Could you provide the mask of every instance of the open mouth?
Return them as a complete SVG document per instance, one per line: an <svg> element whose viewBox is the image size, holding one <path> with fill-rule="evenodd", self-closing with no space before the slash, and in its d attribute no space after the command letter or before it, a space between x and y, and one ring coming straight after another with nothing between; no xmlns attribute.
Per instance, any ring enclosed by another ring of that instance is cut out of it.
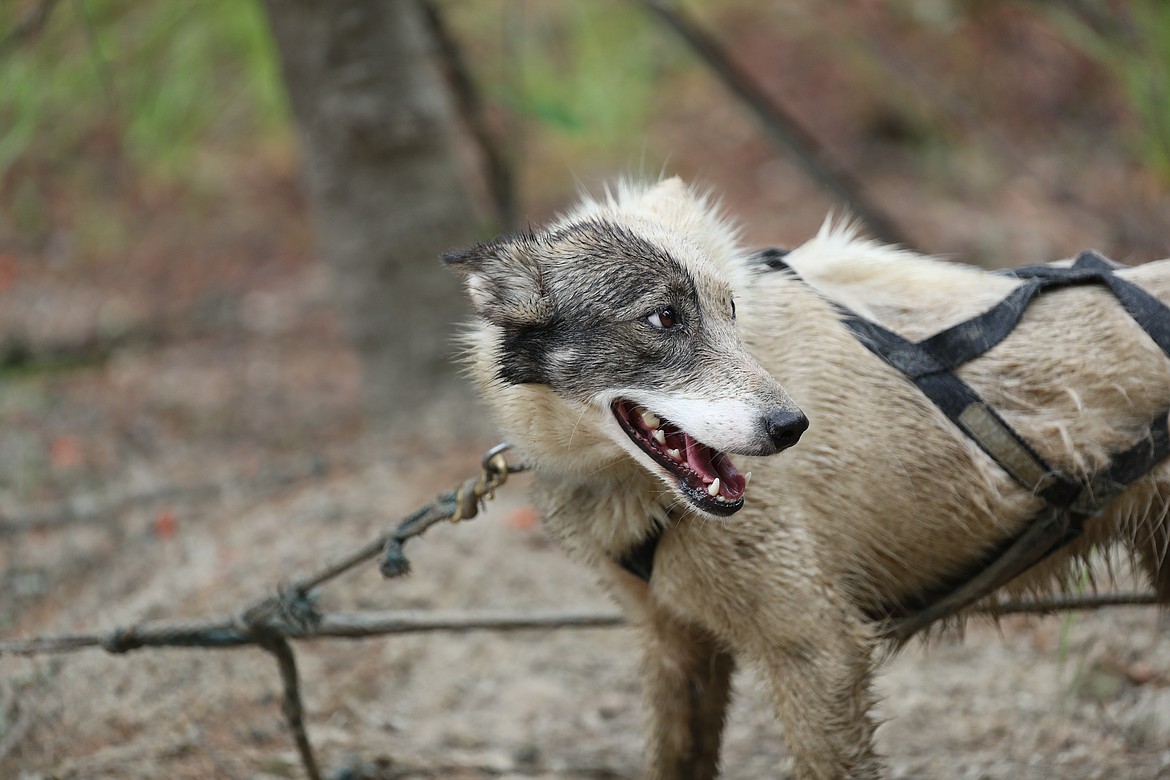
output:
<svg viewBox="0 0 1170 780"><path fill-rule="evenodd" d="M728 517L738 511L745 504L743 499L750 473L742 474L737 470L726 453L717 451L699 442L676 425L627 400L617 400L612 407L613 413L626 434L658 464L678 478L680 491L701 511Z"/></svg>

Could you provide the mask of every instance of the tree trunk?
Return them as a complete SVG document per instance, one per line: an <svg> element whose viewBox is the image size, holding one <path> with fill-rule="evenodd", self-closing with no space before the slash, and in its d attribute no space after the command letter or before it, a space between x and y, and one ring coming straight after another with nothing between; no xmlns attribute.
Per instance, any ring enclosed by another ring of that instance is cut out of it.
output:
<svg viewBox="0 0 1170 780"><path fill-rule="evenodd" d="M470 244L476 234L476 221L457 160L455 116L446 87L433 61L433 44L418 0L264 0L302 145L304 173L313 204L319 252L330 266L335 294L350 341L362 359L367 407L373 421L409 427L433 400L467 392L450 359L452 326L463 313L455 280L437 261L442 251Z"/></svg>

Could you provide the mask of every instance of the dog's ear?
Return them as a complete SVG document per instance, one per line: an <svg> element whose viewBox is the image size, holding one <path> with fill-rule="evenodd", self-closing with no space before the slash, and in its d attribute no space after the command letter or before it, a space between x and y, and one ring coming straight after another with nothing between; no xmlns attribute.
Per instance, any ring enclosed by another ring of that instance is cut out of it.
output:
<svg viewBox="0 0 1170 780"><path fill-rule="evenodd" d="M464 279L466 291L475 311L491 323L504 327L522 327L538 325L548 320L553 312L553 303L546 288L544 268L530 242L517 239L480 244L463 251L446 253L443 257L444 263L456 270Z"/></svg>

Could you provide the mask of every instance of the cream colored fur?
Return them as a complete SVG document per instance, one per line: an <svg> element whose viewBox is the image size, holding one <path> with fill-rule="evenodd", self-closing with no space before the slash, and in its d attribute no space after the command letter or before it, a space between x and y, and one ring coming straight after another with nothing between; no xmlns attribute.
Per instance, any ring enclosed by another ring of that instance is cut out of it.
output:
<svg viewBox="0 0 1170 780"><path fill-rule="evenodd" d="M595 567L640 630L644 645L648 778L714 777L733 663L755 666L770 686L799 778L877 778L883 773L873 749L869 686L876 640L866 612L911 598L975 562L987 550L1018 532L1041 506L940 413L906 378L871 354L840 323L831 299L915 339L985 310L1015 286L1009 279L859 240L849 230L829 226L786 258L804 281L783 272L752 270L734 228L675 178L652 186L622 184L603 200L586 200L548 231L590 219L619 224L678 258L709 295L734 293L743 348L774 377L809 418L811 426L794 448L767 458L733 457L739 467L755 472L742 511L724 521L683 511L660 541L649 586L613 563L650 532L650 517L666 520L679 498L623 445L605 399L571 403L541 384L508 384L497 379L503 330L481 320L468 337L473 376L506 433L536 469L535 498L547 528L575 558ZM1170 404L1170 363L1107 291L1093 285L1041 295L1009 338L959 373L1052 463L1077 475L1088 474L1143 435L1144 427ZM1013 585L1017 589L1049 589L1066 581L1070 565L1091 547L1118 542L1130 551L1164 597L1170 596L1167 560L1170 469L1165 464L1127 490L1110 511L1091 524L1083 540ZM1163 262L1121 272L1164 301L1170 300L1170 264Z"/></svg>

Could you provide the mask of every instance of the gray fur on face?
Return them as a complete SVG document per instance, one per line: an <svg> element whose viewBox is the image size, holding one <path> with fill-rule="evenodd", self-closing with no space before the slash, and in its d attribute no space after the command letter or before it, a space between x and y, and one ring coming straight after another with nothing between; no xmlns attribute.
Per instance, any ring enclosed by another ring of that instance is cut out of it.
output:
<svg viewBox="0 0 1170 780"><path fill-rule="evenodd" d="M716 280L699 280L667 252L623 227L592 219L553 232L502 239L444 258L466 276L477 312L504 330L500 379L515 384L545 384L566 397L584 401L615 387L631 385L662 390L687 387L749 366L749 374L763 374L748 364L735 330L731 289ZM654 326L649 317L668 308L674 313L677 325L669 330ZM715 290L699 295L700 283Z"/></svg>

